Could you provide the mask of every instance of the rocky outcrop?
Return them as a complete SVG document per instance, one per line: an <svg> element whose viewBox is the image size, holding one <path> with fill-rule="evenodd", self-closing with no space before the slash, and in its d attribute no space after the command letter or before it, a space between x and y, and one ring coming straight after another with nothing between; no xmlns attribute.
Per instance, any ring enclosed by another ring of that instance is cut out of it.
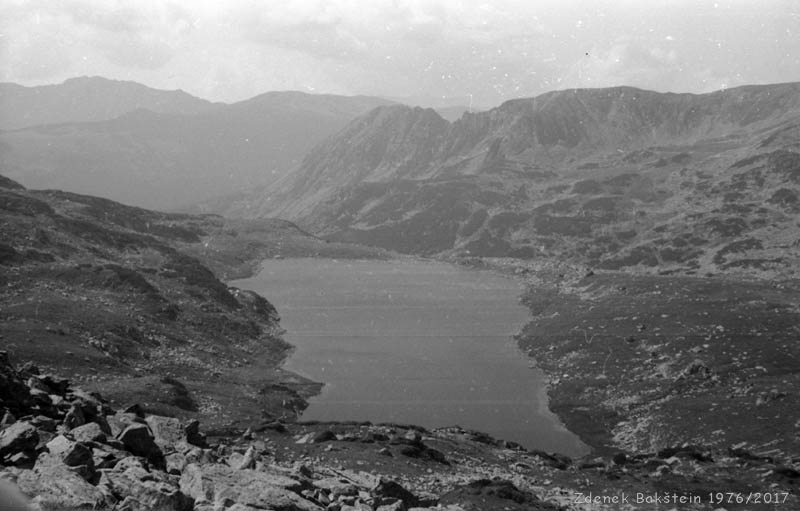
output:
<svg viewBox="0 0 800 511"><path fill-rule="evenodd" d="M9 388L16 388L21 396L33 395L49 382L59 382L48 387L48 400L21 400L9 395L0 400L0 409L5 411L0 437L0 479L8 479L31 499L31 505L38 510L63 510L102 509L124 511L199 511L272 509L278 511L307 511L363 509L405 510L421 501L396 481L365 479L343 482L303 467L293 470L270 463L265 450L255 444L239 451L222 444L209 447L197 421L184 423L174 418L144 414L139 405L113 411L100 397L71 388L68 382L40 374L34 365L22 371L12 367L5 352L0 352L0 372ZM11 506L16 490L3 484L0 491L4 506ZM318 444L337 439L329 430L318 436Z"/></svg>
<svg viewBox="0 0 800 511"><path fill-rule="evenodd" d="M709 488L727 491L758 485L786 498L786 509L800 504L792 492L800 472L797 458L750 451L738 445L724 451L701 443L679 443L651 452L617 452L574 460L558 454L526 450L518 445L458 427L430 430L408 425L357 423L266 423L259 427L208 439L201 433L199 423L146 413L139 404L113 410L100 396L72 388L68 382L40 372L34 365L15 370L0 353L0 373L6 375L8 384L34 395L47 386L49 399L32 400L24 407L17 401L0 401L3 420L0 426L0 508L16 511L28 511L20 504L12 508L17 488L29 498L32 510L177 511L419 511L594 510L596 505L579 500L589 492L612 495L626 487L626 492L647 494L706 495ZM631 509L651 509L649 502Z"/></svg>

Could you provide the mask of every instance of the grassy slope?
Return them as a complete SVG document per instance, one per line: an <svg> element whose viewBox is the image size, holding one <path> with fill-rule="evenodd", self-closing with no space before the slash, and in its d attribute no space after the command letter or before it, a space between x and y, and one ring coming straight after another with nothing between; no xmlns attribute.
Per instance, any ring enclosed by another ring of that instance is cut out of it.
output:
<svg viewBox="0 0 800 511"><path fill-rule="evenodd" d="M273 416L292 416L305 405L301 398L317 391L317 385L279 369L290 348L281 338L277 311L266 301L252 294L232 292L210 269L223 278L242 276L255 269L262 258L279 254L366 257L382 255L379 251L326 243L309 236L287 222L234 222L214 216L169 215L125 206L107 200L55 191L26 191L5 180L0 189L0 267L0 309L2 316L1 345L19 361L31 360L47 369L100 389L117 404L139 402L162 413L181 416L201 416L210 427L257 422Z"/></svg>
<svg viewBox="0 0 800 511"><path fill-rule="evenodd" d="M551 408L563 418L568 426L595 448L650 452L686 442L722 449L741 443L751 450L798 455L800 438L796 433L800 418L800 359L797 355L800 312L797 301L800 289L798 280L778 284L771 282L671 276L637 276L611 273L587 276L576 283L531 288L524 299L536 317L520 334L520 344L551 376Z"/></svg>

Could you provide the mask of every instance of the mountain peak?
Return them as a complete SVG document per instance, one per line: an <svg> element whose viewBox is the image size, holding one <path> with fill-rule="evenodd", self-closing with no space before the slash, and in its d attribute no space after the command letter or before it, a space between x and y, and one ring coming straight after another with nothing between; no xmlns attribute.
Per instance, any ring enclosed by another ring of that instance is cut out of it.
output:
<svg viewBox="0 0 800 511"><path fill-rule="evenodd" d="M62 83L62 85L90 84L93 83L134 83L132 82L127 82L120 80L116 80L94 75L93 76L83 75L65 79Z"/></svg>
<svg viewBox="0 0 800 511"><path fill-rule="evenodd" d="M414 122L423 121L449 124L435 109L423 107L400 104L393 104L389 105L380 106L363 116L364 121L376 122L380 123L396 119L406 119L406 121L413 119Z"/></svg>

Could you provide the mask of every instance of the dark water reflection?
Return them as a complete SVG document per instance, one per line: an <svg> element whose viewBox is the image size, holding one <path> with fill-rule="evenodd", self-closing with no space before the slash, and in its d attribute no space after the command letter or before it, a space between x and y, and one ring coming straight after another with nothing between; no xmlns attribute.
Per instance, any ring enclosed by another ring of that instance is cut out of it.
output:
<svg viewBox="0 0 800 511"><path fill-rule="evenodd" d="M285 368L326 384L321 394L312 399L302 419L412 423L430 427L459 425L518 442L528 447L574 455L585 452L585 447L547 409L542 375L518 349L512 337L528 319L528 311L517 302L522 289L517 282L490 272L470 270L443 263L408 260L378 261L341 261L314 259L265 260L262 271L253 278L232 282L235 286L253 290L267 297L279 310L288 341L297 347Z"/></svg>

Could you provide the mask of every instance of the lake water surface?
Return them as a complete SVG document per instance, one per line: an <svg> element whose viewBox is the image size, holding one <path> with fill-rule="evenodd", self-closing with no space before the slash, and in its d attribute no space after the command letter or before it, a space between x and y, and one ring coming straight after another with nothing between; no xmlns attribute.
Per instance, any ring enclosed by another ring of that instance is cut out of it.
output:
<svg viewBox="0 0 800 511"><path fill-rule="evenodd" d="M262 294L278 308L288 341L297 348L284 367L326 385L319 396L313 397L302 418L308 420L361 420L415 424L431 428L454 425L487 432L498 438L516 441L528 447L574 455L586 453L586 447L547 410L544 380L540 370L531 368L531 360L521 353L512 337L529 319L528 311L517 302L522 289L518 282L494 273L461 268L450 264L406 259L386 261L343 261L320 259L265 260L261 272L253 278L236 281L230 284Z"/></svg>

